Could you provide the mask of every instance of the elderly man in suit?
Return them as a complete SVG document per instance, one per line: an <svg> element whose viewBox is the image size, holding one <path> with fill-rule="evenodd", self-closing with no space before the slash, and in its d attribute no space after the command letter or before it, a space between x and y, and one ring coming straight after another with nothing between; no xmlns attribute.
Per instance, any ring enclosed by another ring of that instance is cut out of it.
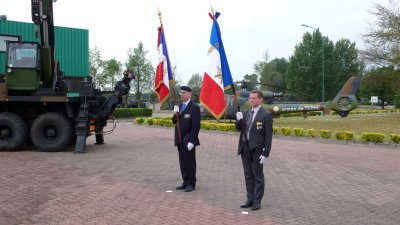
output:
<svg viewBox="0 0 400 225"><path fill-rule="evenodd" d="M265 110L262 106L263 99L262 92L258 90L253 90L250 94L249 101L252 108L244 113L240 112L237 113L236 128L241 131L239 140L238 151L238 155L241 155L247 192L247 201L239 207L243 208L247 208L251 207L252 210L258 210L261 206L261 201L263 197L265 184L264 181L263 164L268 157L271 149L272 137L272 131L273 120L271 112Z"/></svg>
<svg viewBox="0 0 400 225"><path fill-rule="evenodd" d="M175 188L178 190L183 190L186 192L190 192L195 190L196 184L196 158L195 154L196 146L200 145L198 137L199 132L200 128L200 107L191 99L192 89L187 86L180 86L180 94L182 102L179 106L175 105L174 110L175 113L172 120L175 125L175 136L174 143L178 150L180 167L183 183L179 186ZM180 135L178 132L180 129Z"/></svg>

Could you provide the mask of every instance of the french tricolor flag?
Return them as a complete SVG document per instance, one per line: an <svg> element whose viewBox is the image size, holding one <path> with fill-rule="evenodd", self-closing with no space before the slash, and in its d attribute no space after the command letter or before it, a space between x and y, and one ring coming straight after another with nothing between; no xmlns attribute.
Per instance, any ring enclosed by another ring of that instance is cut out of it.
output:
<svg viewBox="0 0 400 225"><path fill-rule="evenodd" d="M213 21L210 39L210 47L208 51L207 64L206 69L204 75L203 82L200 94L200 101L203 105L215 118L219 119L224 113L226 109L225 97L224 96L224 91L230 88L233 83L231 74L228 63L223 44L221 37L220 29L217 20L220 14L219 12L214 13L216 14L209 13L209 15Z"/></svg>
<svg viewBox="0 0 400 225"><path fill-rule="evenodd" d="M170 90L169 86L170 80L173 80L172 73L167 48L165 36L163 26L161 25L162 26L158 28L158 45L159 59L159 63L156 70L155 82L154 86L155 90L159 97L161 105L169 96Z"/></svg>

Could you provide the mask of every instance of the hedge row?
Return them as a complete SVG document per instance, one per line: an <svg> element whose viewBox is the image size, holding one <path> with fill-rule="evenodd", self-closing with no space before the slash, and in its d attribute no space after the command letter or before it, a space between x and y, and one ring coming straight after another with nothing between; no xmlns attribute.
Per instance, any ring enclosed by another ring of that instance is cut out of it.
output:
<svg viewBox="0 0 400 225"><path fill-rule="evenodd" d="M114 112L113 111L113 116L115 116L117 118L130 118L135 117L133 118L140 117L147 117L152 116L152 109L144 108L116 108Z"/></svg>
<svg viewBox="0 0 400 225"><path fill-rule="evenodd" d="M299 137L316 137L318 132L314 129L293 128L287 127L281 127L273 126L273 134L280 135L289 136L291 135ZM356 141L357 139L354 132L345 131L341 131L319 130L319 136L325 139L329 139L333 136L338 140L347 140ZM171 117L156 118L150 117L145 119L140 117L135 119L137 124L143 124L172 127L174 126ZM221 123L201 122L201 129L208 130L216 130L223 131L238 132L234 124ZM383 143L385 139L385 135L381 133L363 132L359 138L360 141L368 142ZM390 134L389 139L391 143L400 144L400 134Z"/></svg>
<svg viewBox="0 0 400 225"><path fill-rule="evenodd" d="M389 109L385 110L377 110L359 111L351 111L350 114L366 114L385 113L395 113L400 112L400 109ZM294 112L296 113L290 113L282 114L279 116L284 117L303 117L303 112ZM321 111L312 111L307 113L308 116L319 116L323 115L323 112ZM338 113L334 111L332 111L331 114L333 115L337 115Z"/></svg>

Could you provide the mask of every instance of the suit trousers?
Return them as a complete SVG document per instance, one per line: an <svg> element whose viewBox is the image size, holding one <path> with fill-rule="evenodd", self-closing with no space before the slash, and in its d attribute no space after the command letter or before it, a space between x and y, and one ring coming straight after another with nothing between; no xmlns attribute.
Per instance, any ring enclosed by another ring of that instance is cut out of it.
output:
<svg viewBox="0 0 400 225"><path fill-rule="evenodd" d="M195 187L196 183L196 158L195 154L196 150L196 146L190 151L188 150L186 146L179 146L178 149L180 168L183 182L185 185L189 184Z"/></svg>
<svg viewBox="0 0 400 225"><path fill-rule="evenodd" d="M247 200L255 203L260 204L264 194L264 190L265 186L263 168L263 164L260 164L260 160L259 158L262 153L262 149L258 149L258 148L250 150L246 146L241 153L242 162L243 166L246 186L247 196Z"/></svg>

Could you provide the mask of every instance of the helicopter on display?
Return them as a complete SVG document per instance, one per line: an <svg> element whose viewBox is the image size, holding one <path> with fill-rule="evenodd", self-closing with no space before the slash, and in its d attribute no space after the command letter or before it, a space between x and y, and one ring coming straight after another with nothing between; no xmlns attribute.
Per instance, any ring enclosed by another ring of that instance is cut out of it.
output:
<svg viewBox="0 0 400 225"><path fill-rule="evenodd" d="M263 107L271 112L275 118L279 118L281 114L294 113L299 112L303 113L303 117L307 118L309 112L316 111L321 111L325 115L330 114L331 111L335 111L340 117L347 117L350 112L359 106L355 95L360 85L360 78L356 77L350 77L332 101L324 102L273 102L277 98L281 98L285 95L281 92L279 93L268 91L263 91ZM236 119L236 115L239 106L241 112L251 108L250 104L248 100L250 93L249 91L236 91L236 96L232 94L225 94L226 106L226 110L221 119ZM202 115L211 115L200 103L200 108Z"/></svg>

